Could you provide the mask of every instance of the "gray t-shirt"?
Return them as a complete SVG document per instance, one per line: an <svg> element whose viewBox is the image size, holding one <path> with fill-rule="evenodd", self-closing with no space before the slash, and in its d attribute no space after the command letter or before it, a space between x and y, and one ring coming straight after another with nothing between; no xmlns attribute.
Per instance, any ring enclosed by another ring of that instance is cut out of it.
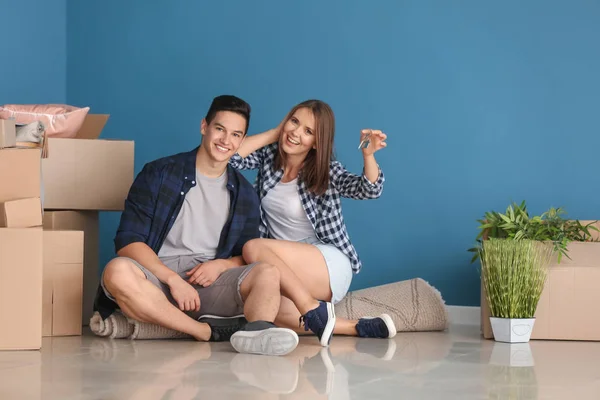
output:
<svg viewBox="0 0 600 400"><path fill-rule="evenodd" d="M317 238L314 229L302 205L298 189L298 183L297 178L287 183L280 182L268 192L261 202L262 207L266 215L266 220L269 232L276 239L292 241L297 241Z"/></svg>
<svg viewBox="0 0 600 400"><path fill-rule="evenodd" d="M159 258L165 257L189 255L195 255L206 261L211 260L215 258L220 236L229 214L230 202L230 195L226 186L227 182L227 171L217 178L208 178L197 172L196 179L192 187L186 195L181 209L158 254Z"/></svg>

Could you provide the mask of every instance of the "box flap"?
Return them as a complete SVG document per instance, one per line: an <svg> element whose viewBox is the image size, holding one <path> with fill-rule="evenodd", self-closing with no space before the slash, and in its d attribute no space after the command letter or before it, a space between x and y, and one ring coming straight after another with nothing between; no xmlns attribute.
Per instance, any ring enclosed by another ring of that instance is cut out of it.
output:
<svg viewBox="0 0 600 400"><path fill-rule="evenodd" d="M95 139L99 137L110 115L108 114L88 114L85 119L80 129L75 137L81 139Z"/></svg>

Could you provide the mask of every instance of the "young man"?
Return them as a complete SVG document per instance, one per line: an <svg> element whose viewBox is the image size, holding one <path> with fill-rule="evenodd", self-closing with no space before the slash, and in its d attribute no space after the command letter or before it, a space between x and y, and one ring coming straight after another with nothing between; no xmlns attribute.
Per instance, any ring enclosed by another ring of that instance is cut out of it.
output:
<svg viewBox="0 0 600 400"><path fill-rule="evenodd" d="M247 132L250 118L250 105L235 96L216 97L201 125L202 144L192 151L160 159L145 165L130 189L115 240L115 246L118 257L108 263L103 273L94 308L105 319L118 308L126 315L137 320L156 324L186 333L201 341L230 341L238 352L274 355L285 355L297 347L298 337L293 330L276 327L273 322L279 310L281 294L288 295L303 313L305 326L318 335L321 342L329 342L335 322L331 304L316 302L307 292L297 288L299 281L285 278L285 285L281 284L282 274L278 268L264 263L245 265L241 255L245 242L259 237L259 200L254 188L241 174L228 165L229 158L236 153Z"/></svg>

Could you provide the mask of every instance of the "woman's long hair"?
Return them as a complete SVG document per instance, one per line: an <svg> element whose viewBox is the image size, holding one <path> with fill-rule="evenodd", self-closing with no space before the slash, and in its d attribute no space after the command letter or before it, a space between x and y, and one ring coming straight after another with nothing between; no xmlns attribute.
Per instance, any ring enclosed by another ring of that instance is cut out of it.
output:
<svg viewBox="0 0 600 400"><path fill-rule="evenodd" d="M334 114L330 106L325 102L318 100L307 100L295 106L288 114L285 120L287 122L298 109L307 108L312 112L315 120L316 149L311 149L307 154L300 172L302 180L307 187L308 191L316 195L321 195L325 193L329 185L330 164L333 157L333 148L335 129L335 119ZM286 162L287 156L279 145L279 152L275 159L275 170L282 169Z"/></svg>

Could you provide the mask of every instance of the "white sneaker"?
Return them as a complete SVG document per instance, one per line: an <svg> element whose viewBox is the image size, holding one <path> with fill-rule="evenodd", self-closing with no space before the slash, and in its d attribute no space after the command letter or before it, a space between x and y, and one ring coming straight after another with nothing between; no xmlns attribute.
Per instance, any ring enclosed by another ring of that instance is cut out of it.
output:
<svg viewBox="0 0 600 400"><path fill-rule="evenodd" d="M232 335L230 341L234 349L239 353L278 356L286 355L293 351L297 346L299 341L298 336L293 330L285 328L278 328L272 323L263 321L249 322L243 329L236 332Z"/></svg>

